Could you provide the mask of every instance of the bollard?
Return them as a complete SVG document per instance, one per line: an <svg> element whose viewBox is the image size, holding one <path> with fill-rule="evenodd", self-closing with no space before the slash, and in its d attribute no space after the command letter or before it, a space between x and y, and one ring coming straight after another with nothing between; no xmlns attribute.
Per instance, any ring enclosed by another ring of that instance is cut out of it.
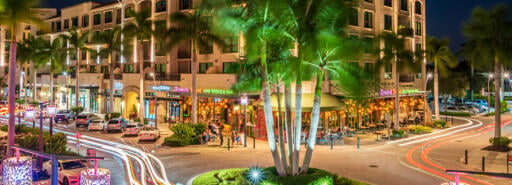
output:
<svg viewBox="0 0 512 185"><path fill-rule="evenodd" d="M229 139L228 137L227 142L228 147L227 147L229 151L230 149L230 137Z"/></svg>
<svg viewBox="0 0 512 185"><path fill-rule="evenodd" d="M253 135L253 149L255 149L255 137Z"/></svg>
<svg viewBox="0 0 512 185"><path fill-rule="evenodd" d="M509 163L508 159L510 154L508 151L505 159L507 171L507 174L509 174Z"/></svg>
<svg viewBox="0 0 512 185"><path fill-rule="evenodd" d="M330 140L331 144L330 142L331 148L332 151L333 149L333 138L331 136Z"/></svg>
<svg viewBox="0 0 512 185"><path fill-rule="evenodd" d="M482 171L485 171L485 158L486 157L482 156Z"/></svg>
<svg viewBox="0 0 512 185"><path fill-rule="evenodd" d="M360 147L360 139L361 138L357 137L357 149L361 148Z"/></svg>
<svg viewBox="0 0 512 185"><path fill-rule="evenodd" d="M468 151L466 148L465 153L465 158L464 163L467 164L468 164Z"/></svg>

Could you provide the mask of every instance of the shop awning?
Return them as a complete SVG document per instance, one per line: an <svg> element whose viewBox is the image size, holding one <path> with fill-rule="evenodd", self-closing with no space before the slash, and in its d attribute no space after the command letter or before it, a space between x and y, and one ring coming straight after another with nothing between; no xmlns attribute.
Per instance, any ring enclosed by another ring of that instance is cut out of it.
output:
<svg viewBox="0 0 512 185"><path fill-rule="evenodd" d="M331 95L332 94L323 93L321 96L320 107L321 105L321 111L328 111L343 110L345 107L343 103L335 96ZM307 93L303 93L302 96L302 111L305 112L311 112L313 106L314 94ZM278 110L277 97L276 93L271 96L272 106L273 110L276 111ZM296 110L295 109L295 94L292 94L292 111ZM284 112L284 96L285 95L281 94L281 105ZM261 101L260 103L261 107L263 105L263 101Z"/></svg>

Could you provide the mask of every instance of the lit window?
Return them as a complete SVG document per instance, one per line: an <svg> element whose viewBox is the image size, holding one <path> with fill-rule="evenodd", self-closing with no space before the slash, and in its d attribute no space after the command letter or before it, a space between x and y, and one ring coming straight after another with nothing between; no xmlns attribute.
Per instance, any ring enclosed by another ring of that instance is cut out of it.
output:
<svg viewBox="0 0 512 185"><path fill-rule="evenodd" d="M415 33L416 35L421 36L422 34L422 26L421 22L416 22L415 27L416 25Z"/></svg>

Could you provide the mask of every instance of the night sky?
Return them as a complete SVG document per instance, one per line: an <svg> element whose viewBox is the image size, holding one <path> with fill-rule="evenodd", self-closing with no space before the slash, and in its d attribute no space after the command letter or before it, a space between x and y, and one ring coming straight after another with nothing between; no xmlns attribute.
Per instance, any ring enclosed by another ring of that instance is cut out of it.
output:
<svg viewBox="0 0 512 185"><path fill-rule="evenodd" d="M456 51L456 50L460 49L460 45L465 41L461 33L461 28L463 23L468 20L472 9L477 6L487 7L491 7L497 4L507 2L512 4L512 0L427 0L427 4L426 8L427 12L427 34L439 37L448 37L452 42L452 49ZM86 0L43 0L43 7L52 7L59 8L71 5L79 2L88 1ZM112 0L95 0L98 1L108 2Z"/></svg>

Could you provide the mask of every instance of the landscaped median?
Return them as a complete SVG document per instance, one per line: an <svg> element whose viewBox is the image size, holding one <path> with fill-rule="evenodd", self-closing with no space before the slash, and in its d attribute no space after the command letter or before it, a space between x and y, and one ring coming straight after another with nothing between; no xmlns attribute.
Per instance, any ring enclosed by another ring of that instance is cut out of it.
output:
<svg viewBox="0 0 512 185"><path fill-rule="evenodd" d="M368 184L359 181L339 176L323 170L310 168L307 173L299 176L286 176L282 177L277 175L276 169L272 167L262 169L255 167L251 168L237 168L217 170L205 173L198 176L192 181L192 185L249 185L253 184L264 185L366 185Z"/></svg>

